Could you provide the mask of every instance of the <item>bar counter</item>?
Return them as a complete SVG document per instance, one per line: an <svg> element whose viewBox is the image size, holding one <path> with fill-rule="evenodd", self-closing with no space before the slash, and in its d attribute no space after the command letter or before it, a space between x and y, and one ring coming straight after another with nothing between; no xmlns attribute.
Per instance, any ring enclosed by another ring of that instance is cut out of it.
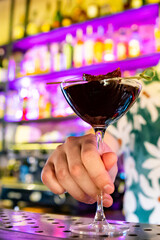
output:
<svg viewBox="0 0 160 240"><path fill-rule="evenodd" d="M61 215L45 213L45 214L27 212L23 211L17 211L5 209L0 209L0 240L12 240L10 239L19 240L36 240L71 239L98 239L102 240L106 239L117 240L115 239L124 240L152 240L150 239L159 240L160 238L160 225L156 225L133 223L128 223L130 228L126 235L122 236L110 237L107 236L93 237L82 235L78 235L70 232L69 229L70 224L79 224L83 222L87 223L88 222L92 222L90 218L70 216ZM122 223L122 221L116 221L110 220L109 222L113 224L115 223Z"/></svg>

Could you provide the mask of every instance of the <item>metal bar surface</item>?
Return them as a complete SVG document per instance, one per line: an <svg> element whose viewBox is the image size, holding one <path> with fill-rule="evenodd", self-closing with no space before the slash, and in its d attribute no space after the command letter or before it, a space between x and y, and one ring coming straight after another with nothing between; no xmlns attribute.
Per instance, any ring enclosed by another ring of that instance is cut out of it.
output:
<svg viewBox="0 0 160 240"><path fill-rule="evenodd" d="M120 224L125 223L129 224L129 230L126 235L113 237L105 236L96 237L90 236L80 235L72 233L69 229L71 224L89 223L93 220L90 218L60 215L47 213L43 214L27 212L23 211L17 211L5 209L0 209L0 240L12 240L10 239L19 240L42 240L65 239L83 239L85 240L90 239L97 240L95 239L106 240L151 240L160 240L160 225L155 225L136 223L129 223L122 221L117 221L110 220L109 222L113 224Z"/></svg>

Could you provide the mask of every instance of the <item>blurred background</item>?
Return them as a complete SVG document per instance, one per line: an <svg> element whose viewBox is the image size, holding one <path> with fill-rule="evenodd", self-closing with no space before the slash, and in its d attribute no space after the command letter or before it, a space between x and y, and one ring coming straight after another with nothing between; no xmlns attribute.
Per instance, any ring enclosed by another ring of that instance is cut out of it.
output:
<svg viewBox="0 0 160 240"><path fill-rule="evenodd" d="M52 194L42 183L40 177L41 171L50 153L69 136L80 136L90 132L90 126L76 116L63 98L59 85L49 85L45 83L59 80L68 79L87 73L92 74L104 74L117 68L121 68L123 76L132 76L142 71L146 68L157 64L160 58L160 28L159 1L147 0L113 0L55 0L0 0L0 128L0 207L19 209L38 212L55 212L69 214L87 215L95 210L95 206L88 206L76 201L66 194L59 196ZM125 189L125 175L123 165L123 155L119 157L119 170L116 180L116 189L113 195L114 203L110 210L111 217L123 219L123 196Z"/></svg>

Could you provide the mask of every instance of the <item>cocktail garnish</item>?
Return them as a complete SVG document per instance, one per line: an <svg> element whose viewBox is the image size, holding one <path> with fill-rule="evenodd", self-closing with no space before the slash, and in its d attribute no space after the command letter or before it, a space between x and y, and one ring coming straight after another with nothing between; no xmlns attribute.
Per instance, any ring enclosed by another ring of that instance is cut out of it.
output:
<svg viewBox="0 0 160 240"><path fill-rule="evenodd" d="M146 69L141 73L140 72L139 76L144 79L144 81L152 81L153 77L155 76L155 72L154 68L151 67Z"/></svg>
<svg viewBox="0 0 160 240"><path fill-rule="evenodd" d="M95 81L100 81L105 79L116 78L119 80L121 80L122 78L121 76L121 72L120 68L117 68L117 69L113 71L103 75L96 75L86 74L84 73L81 79L81 81L79 78L79 82L88 81L88 82ZM145 69L141 74L140 72L139 76L136 76L136 79L142 80L143 78L143 81L152 81L152 80L154 77L156 72L153 67L152 67ZM49 82L46 84L60 84L64 81L58 81L56 82ZM65 81L68 83L75 83L77 80L78 79L74 80L73 79ZM135 76L130 76L132 77L123 77L124 80L125 79L135 79Z"/></svg>
<svg viewBox="0 0 160 240"><path fill-rule="evenodd" d="M95 75L87 74L83 74L83 80L90 82L91 81L100 81L104 79L112 78L121 77L121 72L120 68L117 68L117 69L113 71L103 75Z"/></svg>

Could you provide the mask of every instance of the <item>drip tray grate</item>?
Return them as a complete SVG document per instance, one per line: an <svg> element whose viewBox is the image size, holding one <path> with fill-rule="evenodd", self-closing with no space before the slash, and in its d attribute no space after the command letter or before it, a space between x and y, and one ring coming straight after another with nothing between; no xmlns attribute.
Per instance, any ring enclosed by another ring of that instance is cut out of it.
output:
<svg viewBox="0 0 160 240"><path fill-rule="evenodd" d="M21 211L16 211L5 209L0 209L0 240L10 240L11 238L15 240L32 240L36 239L40 240L63 239L101 239L99 240L106 239L112 239L112 240L116 239L123 240L123 239L130 240L149 240L153 239L156 240L160 240L160 225L139 224L131 223L127 223L131 226L129 230L125 236L115 237L109 237L105 236L97 237L92 237L71 233L69 229L71 224L75 223L76 224L86 223L91 222L91 218L86 218L67 216L62 215L50 214L44 213L46 214L33 213ZM111 223L122 223L122 221L108 221Z"/></svg>

